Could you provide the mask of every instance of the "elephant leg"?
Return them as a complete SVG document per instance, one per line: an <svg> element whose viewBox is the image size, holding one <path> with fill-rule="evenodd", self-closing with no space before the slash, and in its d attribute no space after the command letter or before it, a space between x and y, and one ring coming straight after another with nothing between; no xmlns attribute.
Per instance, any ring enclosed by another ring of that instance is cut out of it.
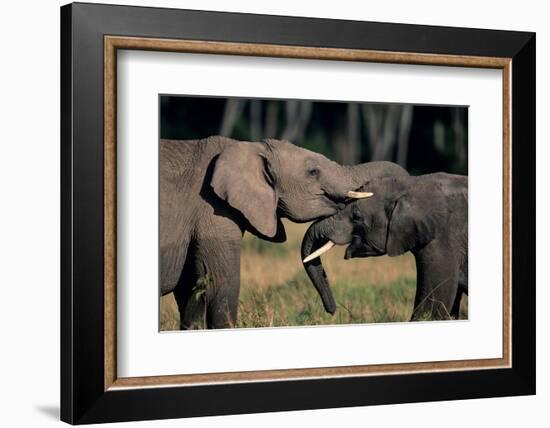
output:
<svg viewBox="0 0 550 428"><path fill-rule="evenodd" d="M242 232L238 224L226 216L219 215L212 218L207 216L196 230L188 249L187 258L174 293L180 313L180 329L209 328L227 328L236 326L240 281L240 244L242 237Z"/></svg>
<svg viewBox="0 0 550 428"><path fill-rule="evenodd" d="M185 330L201 328L204 328L205 308L205 301L204 297L194 295L192 287L183 287L175 290L174 294L180 314L180 329Z"/></svg>
<svg viewBox="0 0 550 428"><path fill-rule="evenodd" d="M430 293L425 288L418 285L418 279L417 281L417 286L414 303L413 312L411 317L411 321L421 321L429 319L431 316L431 310L432 312L431 304L428 298Z"/></svg>
<svg viewBox="0 0 550 428"><path fill-rule="evenodd" d="M415 299L413 314L411 320L414 321L432 319L438 320L451 318L453 306L458 290L458 270L453 251L447 247L444 243L432 242L415 254L417 271L417 289Z"/></svg>
<svg viewBox="0 0 550 428"><path fill-rule="evenodd" d="M205 324L206 296L198 289L197 284L199 277L199 272L196 268L195 252L193 243L189 250L189 256L186 261L182 270L177 286L174 291L174 295L180 315L180 329L184 330L200 328L204 328Z"/></svg>
<svg viewBox="0 0 550 428"><path fill-rule="evenodd" d="M457 287L453 277L451 276L434 284L427 282L417 283L417 289L416 293L413 313L411 321L431 320L438 320L451 319L453 316L453 312L455 300L452 296L456 291Z"/></svg>
<svg viewBox="0 0 550 428"><path fill-rule="evenodd" d="M188 301L191 295L191 292L196 281L193 265L193 244L189 237L185 237L180 244L167 245L161 248L159 264L160 270L160 291L161 297L173 291L178 308L180 323L180 329L187 329L194 328L195 321L199 319L201 313L204 313L204 309L201 310L197 305L188 305Z"/></svg>
<svg viewBox="0 0 550 428"><path fill-rule="evenodd" d="M221 290L217 290L210 298L206 314L207 327L210 329L217 328L232 328L236 326L239 300L239 291L240 287L239 280L239 275L225 278L224 286Z"/></svg>
<svg viewBox="0 0 550 428"><path fill-rule="evenodd" d="M452 308L451 313L451 317L455 319L459 319L460 313L460 308L461 300L463 292L459 286Z"/></svg>
<svg viewBox="0 0 550 428"><path fill-rule="evenodd" d="M236 325L240 282L240 235L237 241L225 242L207 239L192 244L177 287L173 292L180 312L180 326L182 330L202 328L230 328Z"/></svg>
<svg viewBox="0 0 550 428"><path fill-rule="evenodd" d="M190 245L190 237L185 237L176 243L166 244L160 247L159 269L160 285L160 294L165 295L173 291L179 284L181 280L182 272L186 263Z"/></svg>
<svg viewBox="0 0 550 428"><path fill-rule="evenodd" d="M238 239L221 242L206 242L204 246L206 251L206 258L200 258L203 262L204 276L205 274L207 279L206 308L206 324L209 329L216 328L231 328L236 325L239 300L240 282L240 233Z"/></svg>

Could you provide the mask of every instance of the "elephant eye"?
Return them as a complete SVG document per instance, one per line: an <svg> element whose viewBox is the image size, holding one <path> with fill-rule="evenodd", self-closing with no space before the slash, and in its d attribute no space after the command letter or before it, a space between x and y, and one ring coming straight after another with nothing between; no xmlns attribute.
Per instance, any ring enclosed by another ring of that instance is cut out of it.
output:
<svg viewBox="0 0 550 428"><path fill-rule="evenodd" d="M308 175L315 178L319 177L320 173L319 169L315 168L313 168L308 171Z"/></svg>

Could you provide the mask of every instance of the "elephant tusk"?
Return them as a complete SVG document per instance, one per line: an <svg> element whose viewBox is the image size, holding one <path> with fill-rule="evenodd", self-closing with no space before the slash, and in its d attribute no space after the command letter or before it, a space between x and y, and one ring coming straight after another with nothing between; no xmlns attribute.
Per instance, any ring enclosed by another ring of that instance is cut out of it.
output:
<svg viewBox="0 0 550 428"><path fill-rule="evenodd" d="M373 193L369 192L363 192L349 191L348 190L347 195L349 198L360 199L367 198L373 196Z"/></svg>
<svg viewBox="0 0 550 428"><path fill-rule="evenodd" d="M304 259L303 258L303 263L306 263L320 256L324 253L328 251L337 244L329 240L328 242L314 252L312 253Z"/></svg>

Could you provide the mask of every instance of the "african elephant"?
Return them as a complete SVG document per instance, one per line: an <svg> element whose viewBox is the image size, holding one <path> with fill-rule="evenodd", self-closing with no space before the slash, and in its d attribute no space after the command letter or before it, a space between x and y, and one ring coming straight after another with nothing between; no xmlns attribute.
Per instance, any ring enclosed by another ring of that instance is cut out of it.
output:
<svg viewBox="0 0 550 428"><path fill-rule="evenodd" d="M180 314L181 329L193 328L199 318L204 314L208 328L232 327L236 322L240 281L240 241L245 230L266 240L283 243L287 237L280 218L286 217L295 222L304 222L335 214L340 204L363 195L353 191L368 179L378 176L408 174L400 166L387 162L376 162L354 166L342 166L321 155L296 146L289 142L269 139L259 142L246 142L217 136L191 141L160 139L160 294L164 295L173 291Z"/></svg>
<svg viewBox="0 0 550 428"><path fill-rule="evenodd" d="M350 244L346 249L345 258L380 256L386 254L394 256L410 251L415 255L417 274L417 285L412 320L423 319L427 316L436 319L458 318L462 293L468 293L468 186L467 177L442 173L436 173L420 176L404 176L372 179L360 189L373 193L372 197L351 203L334 216L313 223L307 231L302 244L302 256L307 273L321 296L326 310L333 314L335 307L328 281L319 256L333 246Z"/></svg>

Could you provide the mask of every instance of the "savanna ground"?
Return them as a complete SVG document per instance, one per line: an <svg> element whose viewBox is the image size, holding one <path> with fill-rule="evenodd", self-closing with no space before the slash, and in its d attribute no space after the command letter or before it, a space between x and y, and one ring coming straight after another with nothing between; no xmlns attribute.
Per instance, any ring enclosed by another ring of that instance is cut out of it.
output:
<svg viewBox="0 0 550 428"><path fill-rule="evenodd" d="M276 244L263 241L246 232L241 244L241 288L237 328L370 323L409 321L412 312L416 283L416 274L414 258L410 253L392 258L386 256L374 258L343 260L345 247L336 247L322 257L337 305L337 311L333 316L325 312L320 298L303 269L300 257L301 240L309 225L286 222L287 241L283 244ZM160 330L179 330L179 316L173 294L160 298ZM461 309L461 319L467 318L467 298L464 297Z"/></svg>

